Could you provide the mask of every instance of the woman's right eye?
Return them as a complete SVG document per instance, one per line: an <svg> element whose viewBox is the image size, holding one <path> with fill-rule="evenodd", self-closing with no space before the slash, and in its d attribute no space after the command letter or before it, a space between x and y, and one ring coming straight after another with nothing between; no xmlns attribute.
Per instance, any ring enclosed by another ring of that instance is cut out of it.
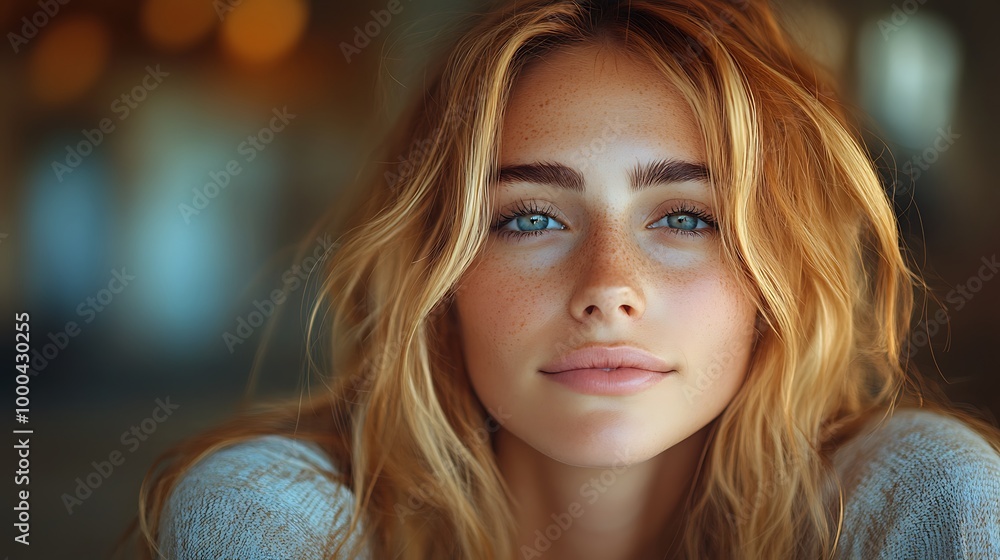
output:
<svg viewBox="0 0 1000 560"><path fill-rule="evenodd" d="M560 224L556 219L545 214L535 213L536 214L515 215L501 223L495 228L498 233L505 236L512 235L518 236L531 235L537 235L547 229L564 229L566 226L548 227L546 226ZM509 224L515 224L519 229L505 229Z"/></svg>
<svg viewBox="0 0 1000 560"><path fill-rule="evenodd" d="M532 202L526 205L520 201L517 208L509 215L501 213L498 221L491 226L492 230L497 232L500 236L521 238L527 236L540 235L544 230L558 229L565 229L565 226L558 222L554 216L554 210L548 207L540 208ZM506 226L513 224L517 229L510 229Z"/></svg>

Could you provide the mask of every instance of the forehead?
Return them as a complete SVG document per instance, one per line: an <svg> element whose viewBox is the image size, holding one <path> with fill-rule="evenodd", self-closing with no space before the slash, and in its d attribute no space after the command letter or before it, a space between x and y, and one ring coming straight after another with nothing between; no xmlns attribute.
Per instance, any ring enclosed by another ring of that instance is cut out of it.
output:
<svg viewBox="0 0 1000 560"><path fill-rule="evenodd" d="M560 156L559 151L577 151L589 145L596 147L612 142L639 145L677 157L694 160L703 160L703 141L691 110L677 88L666 79L651 62L637 59L612 46L585 45L559 49L532 63L518 77L506 110L501 137L501 161L517 162Z"/></svg>

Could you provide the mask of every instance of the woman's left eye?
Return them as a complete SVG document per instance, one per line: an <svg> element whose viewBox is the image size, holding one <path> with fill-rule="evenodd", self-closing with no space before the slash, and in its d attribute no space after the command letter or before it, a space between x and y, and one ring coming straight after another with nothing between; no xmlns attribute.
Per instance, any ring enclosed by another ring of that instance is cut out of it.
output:
<svg viewBox="0 0 1000 560"><path fill-rule="evenodd" d="M711 215L699 209L683 205L673 209L671 211L649 227L652 228L658 224L664 224L674 233L682 235L704 235L715 229L716 224Z"/></svg>

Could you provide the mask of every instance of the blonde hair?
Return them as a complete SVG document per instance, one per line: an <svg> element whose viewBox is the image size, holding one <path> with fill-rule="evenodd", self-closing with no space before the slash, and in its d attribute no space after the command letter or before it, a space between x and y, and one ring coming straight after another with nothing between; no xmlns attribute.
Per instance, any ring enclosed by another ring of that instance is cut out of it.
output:
<svg viewBox="0 0 1000 560"><path fill-rule="evenodd" d="M452 304L453 287L475 259L489 233L490 182L497 170L499 130L514 81L527 65L557 48L596 43L611 45L650 63L684 94L704 135L724 255L731 268L751 287L764 327L742 389L713 425L687 513L681 547L686 558L831 557L841 530L843 504L830 454L869 419L902 406L930 408L965 420L1000 450L1000 432L988 422L948 404L938 389L925 386L904 355L916 289L927 290L900 247L895 216L874 168L828 79L785 35L765 1L635 0L620 3L577 0L518 0L485 12L457 41L398 127L388 154L411 153L407 162L383 164L362 187L341 220L337 254L324 263L322 293L312 310L310 326L323 328L319 343L329 354L319 394L255 411L178 446L152 466L141 490L138 523L144 557L153 557L161 510L174 484L192 465L217 449L260 434L277 433L320 443L340 471L329 475L352 489L357 500L348 532L380 558L513 558L517 532L506 486L496 465L485 424L491 418L475 397L463 368ZM422 504L415 515L401 515L399 510L418 490ZM337 550L336 557L357 557L359 550Z"/></svg>

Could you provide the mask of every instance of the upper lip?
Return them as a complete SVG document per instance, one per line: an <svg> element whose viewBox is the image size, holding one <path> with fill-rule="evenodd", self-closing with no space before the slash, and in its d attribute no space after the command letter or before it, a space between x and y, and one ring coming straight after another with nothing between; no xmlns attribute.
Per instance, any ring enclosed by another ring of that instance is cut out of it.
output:
<svg viewBox="0 0 1000 560"><path fill-rule="evenodd" d="M674 369L664 361L649 353L634 347L622 346L609 347L605 346L592 346L575 350L556 360L543 365L540 369L543 373L557 373L571 370L584 369L633 368L666 373Z"/></svg>

